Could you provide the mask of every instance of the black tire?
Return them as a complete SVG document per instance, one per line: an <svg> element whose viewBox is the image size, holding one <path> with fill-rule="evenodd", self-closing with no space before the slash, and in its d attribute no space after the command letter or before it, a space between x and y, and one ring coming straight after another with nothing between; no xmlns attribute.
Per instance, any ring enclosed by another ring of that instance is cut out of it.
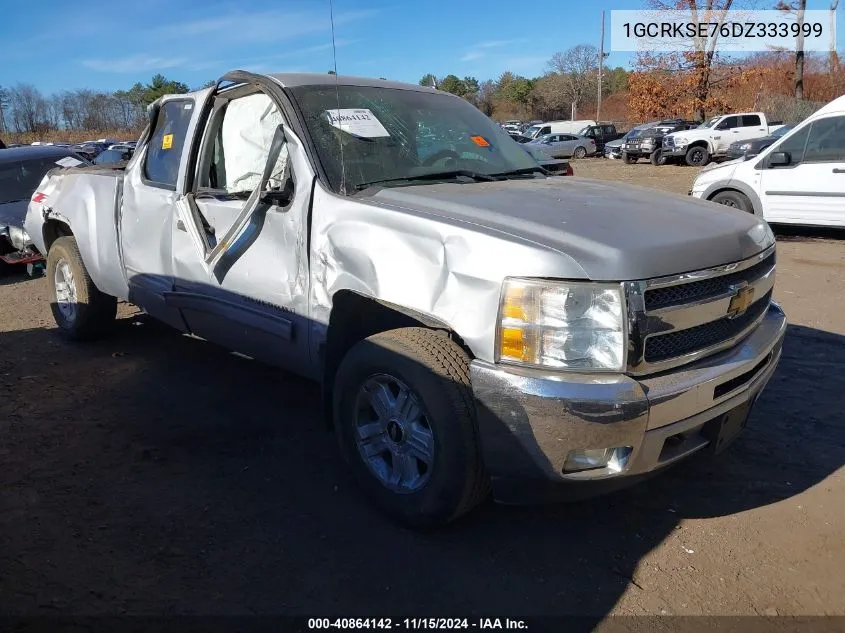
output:
<svg viewBox="0 0 845 633"><path fill-rule="evenodd" d="M651 154L649 158L651 163L656 166L660 165L664 165L666 162L666 158L664 157L661 149L655 149Z"/></svg>
<svg viewBox="0 0 845 633"><path fill-rule="evenodd" d="M627 164L633 164L637 162L637 157L629 155L628 153L623 151L622 156L622 160Z"/></svg>
<svg viewBox="0 0 845 633"><path fill-rule="evenodd" d="M96 288L81 258L75 237L59 237L51 246L47 257L46 272L48 279L51 308L56 322L62 335L71 340L92 340L106 335L114 323L116 315L116 298L103 293ZM62 311L57 298L56 273L58 267L66 263L72 275L75 292L75 308L70 315Z"/></svg>
<svg viewBox="0 0 845 633"><path fill-rule="evenodd" d="M718 193L710 199L713 202L749 213L754 213L752 204L747 196L740 192L732 190L727 191L722 191Z"/></svg>
<svg viewBox="0 0 845 633"><path fill-rule="evenodd" d="M469 360L465 352L444 333L423 328L403 328L375 334L354 345L343 359L336 375L334 394L334 421L341 452L351 468L357 482L380 509L404 525L419 528L437 527L457 518L482 502L489 492L489 480L484 469L475 415L474 399L469 374ZM372 376L393 376L407 385L414 394L434 438L432 466L425 484L417 490L397 492L381 481L365 460L356 442L356 425L360 407L359 392Z"/></svg>
<svg viewBox="0 0 845 633"><path fill-rule="evenodd" d="M586 149L582 146L577 146L573 152L573 158L580 159L581 159L585 158L587 153Z"/></svg>
<svg viewBox="0 0 845 633"><path fill-rule="evenodd" d="M706 147L698 146L694 146L689 148L686 154L685 161L688 166L702 167L709 163L710 157L708 149Z"/></svg>

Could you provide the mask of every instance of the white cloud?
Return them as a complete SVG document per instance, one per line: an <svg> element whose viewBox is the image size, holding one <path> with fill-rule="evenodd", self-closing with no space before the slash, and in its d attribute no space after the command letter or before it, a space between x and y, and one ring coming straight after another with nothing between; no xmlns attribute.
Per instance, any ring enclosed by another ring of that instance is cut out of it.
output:
<svg viewBox="0 0 845 633"><path fill-rule="evenodd" d="M81 62L86 67L103 72L130 73L153 70L158 70L183 66L188 60L183 57L166 58L144 54L137 54L126 57L103 59L86 59Z"/></svg>
<svg viewBox="0 0 845 633"><path fill-rule="evenodd" d="M486 55L480 51L470 51L465 54L460 60L465 62L480 59Z"/></svg>
<svg viewBox="0 0 845 633"><path fill-rule="evenodd" d="M464 62L479 60L489 56L490 50L504 47L524 41L521 39L512 39L510 40L493 40L478 43L474 45L458 60Z"/></svg>
<svg viewBox="0 0 845 633"><path fill-rule="evenodd" d="M505 46L512 44L517 43L524 41L520 39L512 39L510 40L496 40L483 42L475 45L473 48L479 49L480 48L493 48Z"/></svg>

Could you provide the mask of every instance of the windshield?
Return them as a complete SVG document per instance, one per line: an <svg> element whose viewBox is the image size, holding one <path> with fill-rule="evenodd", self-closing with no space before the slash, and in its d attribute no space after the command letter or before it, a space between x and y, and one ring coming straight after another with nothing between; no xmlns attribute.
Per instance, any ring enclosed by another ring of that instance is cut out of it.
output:
<svg viewBox="0 0 845 633"><path fill-rule="evenodd" d="M56 161L62 156L53 156L0 164L0 203L6 203L19 200L29 200L35 191L46 172L52 168L57 167Z"/></svg>
<svg viewBox="0 0 845 633"><path fill-rule="evenodd" d="M540 125L535 125L531 126L522 132L523 136L527 136L533 138L538 134L540 130L543 127L541 123Z"/></svg>
<svg viewBox="0 0 845 633"><path fill-rule="evenodd" d="M696 129L705 129L713 127L722 117L718 116L719 117L714 117L709 120L704 122L699 125Z"/></svg>
<svg viewBox="0 0 845 633"><path fill-rule="evenodd" d="M793 125L785 125L777 129L771 133L772 137L780 138L796 126Z"/></svg>
<svg viewBox="0 0 845 633"><path fill-rule="evenodd" d="M441 94L379 87L321 85L290 88L304 116L304 120L332 189L339 193L353 193L368 183L414 179L457 170L488 176L512 171L536 168L536 164L506 132L465 100Z"/></svg>

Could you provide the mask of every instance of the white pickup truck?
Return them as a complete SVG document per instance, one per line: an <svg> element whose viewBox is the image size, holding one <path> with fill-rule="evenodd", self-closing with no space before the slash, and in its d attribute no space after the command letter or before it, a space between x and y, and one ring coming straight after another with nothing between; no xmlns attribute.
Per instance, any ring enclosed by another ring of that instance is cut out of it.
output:
<svg viewBox="0 0 845 633"><path fill-rule="evenodd" d="M780 122L770 122L763 112L747 112L743 113L716 116L691 130L675 132L664 137L662 156L670 162L673 158L685 160L686 164L700 167L705 165L713 158L720 158L726 155L731 144L738 141L767 136L784 124Z"/></svg>
<svg viewBox="0 0 845 633"><path fill-rule="evenodd" d="M161 98L150 110L150 122L125 170L92 167L54 170L41 184L28 209L25 227L38 251L45 254L53 314L63 334L76 339L102 336L114 320L116 297L130 301L173 327L322 382L323 406L354 477L378 505L406 524L431 527L469 511L490 491L500 501L515 502L592 494L630 483L701 451L719 452L737 436L779 360L787 319L772 299L776 244L767 224L753 215L694 199L572 177L552 177L493 121L462 99L427 87L371 79L303 74L259 75L238 71L225 76L215 88ZM279 400L279 424L285 422L285 401Z"/></svg>

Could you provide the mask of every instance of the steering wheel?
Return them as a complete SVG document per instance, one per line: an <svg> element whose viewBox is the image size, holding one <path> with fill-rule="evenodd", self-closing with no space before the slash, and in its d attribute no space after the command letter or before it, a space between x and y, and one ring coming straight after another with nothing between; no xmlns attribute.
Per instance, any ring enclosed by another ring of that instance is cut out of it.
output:
<svg viewBox="0 0 845 633"><path fill-rule="evenodd" d="M431 166L440 160L450 158L456 162L460 159L460 155L456 152L450 149L444 149L439 151L438 151L428 157L422 162L422 166Z"/></svg>

